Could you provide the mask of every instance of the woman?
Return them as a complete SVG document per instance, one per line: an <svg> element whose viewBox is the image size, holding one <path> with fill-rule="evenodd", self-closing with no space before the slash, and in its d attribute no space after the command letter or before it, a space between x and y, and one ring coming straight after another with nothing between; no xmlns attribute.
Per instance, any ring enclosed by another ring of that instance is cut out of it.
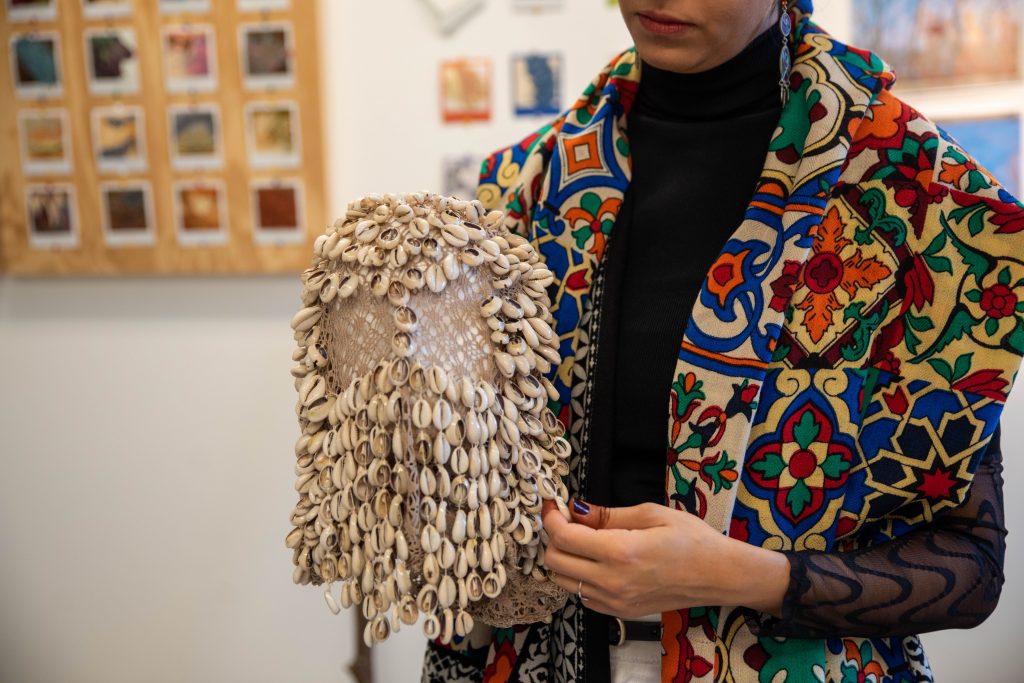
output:
<svg viewBox="0 0 1024 683"><path fill-rule="evenodd" d="M478 195L486 205L507 211L509 227L531 239L557 277L551 292L564 361L552 378L561 395L553 407L572 436L573 524L545 513L550 544L544 562L573 597L550 621L507 630L481 627L452 648L429 644L424 680L689 681L834 680L932 680L916 632L981 623L999 598L1003 544L998 419L1024 349L1023 207L940 130L889 92L894 77L876 56L842 45L811 22L810 0L788 6L775 0L621 0L621 9L636 46L615 57L565 114L519 143L494 153L483 165Z"/></svg>

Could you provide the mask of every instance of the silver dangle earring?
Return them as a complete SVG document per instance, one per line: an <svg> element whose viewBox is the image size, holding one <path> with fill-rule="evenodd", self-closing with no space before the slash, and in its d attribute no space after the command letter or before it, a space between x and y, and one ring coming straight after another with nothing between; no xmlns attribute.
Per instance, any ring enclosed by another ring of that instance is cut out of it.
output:
<svg viewBox="0 0 1024 683"><path fill-rule="evenodd" d="M781 14L779 22L779 26L782 36L782 46L779 59L780 79L779 83L780 87L780 96L783 107L787 104L789 97L789 83L792 64L792 60L789 47L789 39L792 29L792 23L788 11L788 4L787 0L781 0Z"/></svg>

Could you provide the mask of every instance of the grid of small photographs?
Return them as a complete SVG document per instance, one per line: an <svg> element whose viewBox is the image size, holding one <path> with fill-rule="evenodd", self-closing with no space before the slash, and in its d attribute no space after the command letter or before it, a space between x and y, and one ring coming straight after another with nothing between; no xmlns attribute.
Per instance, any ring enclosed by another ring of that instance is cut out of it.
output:
<svg viewBox="0 0 1024 683"><path fill-rule="evenodd" d="M310 170L302 156L300 124L302 98L296 88L296 25L309 32L311 11L291 0L233 0L237 21L226 22L213 11L214 0L158 0L153 4L160 25L157 35L147 36L136 9L143 0L3 0L10 76L16 107L10 120L18 132L18 167L23 175L29 251L83 248L82 226L107 248L124 252L168 243L157 236L173 232L173 244L186 251L248 242L254 246L301 245L307 240L307 182L321 192L320 170ZM229 106L221 91L227 86L243 96L243 107ZM218 48L228 44L238 63L218 64ZM85 106L67 101L69 91L86 92ZM94 173L79 173L74 164L90 164ZM64 25L63 13L71 11L73 30ZM250 214L228 208L246 207Z"/></svg>

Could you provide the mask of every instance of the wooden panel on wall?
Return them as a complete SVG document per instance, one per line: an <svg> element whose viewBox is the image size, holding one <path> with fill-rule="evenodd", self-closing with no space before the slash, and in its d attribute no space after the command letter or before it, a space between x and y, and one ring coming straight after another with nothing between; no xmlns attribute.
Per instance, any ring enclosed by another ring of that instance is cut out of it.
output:
<svg viewBox="0 0 1024 683"><path fill-rule="evenodd" d="M322 155L316 13L316 2L294 0L122 0L53 0L53 15L46 15L46 1L4 0L0 68L0 200L0 270L14 274L274 273L300 271L308 265L312 240L324 230L324 160ZM50 87L46 51L55 36L59 92ZM252 155L248 116L260 118L259 154ZM169 33L183 35L171 64L164 47ZM69 200L75 222L69 234L63 199ZM66 162L59 158L61 120L64 127ZM204 156L211 132L217 143L213 155ZM290 67L279 60L283 37ZM91 48L108 51L94 64ZM171 146L178 142L183 155L174 154ZM263 229L258 228L256 212L261 211ZM203 61L214 73L204 77ZM33 6L44 10L32 16Z"/></svg>

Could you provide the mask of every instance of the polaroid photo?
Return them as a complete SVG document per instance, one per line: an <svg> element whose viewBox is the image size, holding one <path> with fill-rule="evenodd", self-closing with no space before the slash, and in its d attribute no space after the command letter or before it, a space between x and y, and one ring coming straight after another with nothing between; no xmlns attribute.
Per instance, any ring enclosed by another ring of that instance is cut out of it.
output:
<svg viewBox="0 0 1024 683"><path fill-rule="evenodd" d="M57 13L56 0L6 0L7 17L8 21L15 22L48 21L56 20Z"/></svg>
<svg viewBox="0 0 1024 683"><path fill-rule="evenodd" d="M161 13L166 14L201 13L208 13L210 10L210 0L159 0L159 6Z"/></svg>
<svg viewBox="0 0 1024 683"><path fill-rule="evenodd" d="M18 129L23 171L28 175L70 174L71 170L71 155L70 132L66 109L25 109L18 112Z"/></svg>
<svg viewBox="0 0 1024 683"><path fill-rule="evenodd" d="M142 246L155 244L155 229L151 185L147 180L130 180L132 181L105 182L100 184L101 202L101 214L104 238L107 245L112 247L127 246Z"/></svg>
<svg viewBox="0 0 1024 683"><path fill-rule="evenodd" d="M163 51L167 92L174 93L207 92L215 90L217 82L215 33L212 25L196 25L168 26L163 28Z"/></svg>
<svg viewBox="0 0 1024 683"><path fill-rule="evenodd" d="M275 23L243 24L240 28L240 41L243 79L246 89L251 90L286 88L294 86L294 47L292 25L286 22Z"/></svg>
<svg viewBox="0 0 1024 683"><path fill-rule="evenodd" d="M29 184L26 188L26 200L28 239L30 247L39 249L74 248L79 245L79 233L74 185L70 183L56 183L52 184Z"/></svg>
<svg viewBox="0 0 1024 683"><path fill-rule="evenodd" d="M126 27L84 29L84 39L89 93L93 95L122 95L139 93L139 71L137 43L134 29Z"/></svg>
<svg viewBox="0 0 1024 683"><path fill-rule="evenodd" d="M561 113L560 98L561 68L562 64L561 55L554 53L514 54L511 60L511 80L513 108L516 116L554 115Z"/></svg>
<svg viewBox="0 0 1024 683"><path fill-rule="evenodd" d="M303 183L297 179L273 179L271 180L254 180L251 185L251 191L255 241L260 244L289 244L302 243L306 238L303 216Z"/></svg>
<svg viewBox="0 0 1024 683"><path fill-rule="evenodd" d="M442 119L444 123L479 121L489 121L491 117L491 61L487 58L463 58L442 61L440 68L440 95Z"/></svg>
<svg viewBox="0 0 1024 683"><path fill-rule="evenodd" d="M83 14L86 19L107 19L128 16L132 13L132 4L130 0L82 0L83 8Z"/></svg>
<svg viewBox="0 0 1024 683"><path fill-rule="evenodd" d="M169 134L171 162L174 169L187 171L220 169L223 164L223 151L219 110L216 104L200 104L196 105L172 106L169 109Z"/></svg>
<svg viewBox="0 0 1024 683"><path fill-rule="evenodd" d="M148 164L146 151L144 114L143 107L118 105L110 107L100 107L92 109L93 146L98 170L102 173L113 174L126 174L146 171Z"/></svg>
<svg viewBox="0 0 1024 683"><path fill-rule="evenodd" d="M172 190L176 230L179 243L184 246L198 246L221 245L227 243L227 199L224 184L218 180L191 180L174 183Z"/></svg>
<svg viewBox="0 0 1024 683"><path fill-rule="evenodd" d="M476 190L478 183L482 158L474 155L450 155L442 158L442 191L444 195L465 200L472 200L476 198Z"/></svg>
<svg viewBox="0 0 1024 683"><path fill-rule="evenodd" d="M62 96L63 92L60 65L60 36L54 31L42 31L12 35L10 40L12 77L17 96L26 99L53 98Z"/></svg>
<svg viewBox="0 0 1024 683"><path fill-rule="evenodd" d="M237 0L237 7L240 12L259 12L264 11L287 10L290 6L290 0Z"/></svg>
<svg viewBox="0 0 1024 683"><path fill-rule="evenodd" d="M297 167L301 160L298 112L298 103L288 101L277 102L251 102L246 107L246 133L249 152L249 160L251 168L260 169L283 167Z"/></svg>

